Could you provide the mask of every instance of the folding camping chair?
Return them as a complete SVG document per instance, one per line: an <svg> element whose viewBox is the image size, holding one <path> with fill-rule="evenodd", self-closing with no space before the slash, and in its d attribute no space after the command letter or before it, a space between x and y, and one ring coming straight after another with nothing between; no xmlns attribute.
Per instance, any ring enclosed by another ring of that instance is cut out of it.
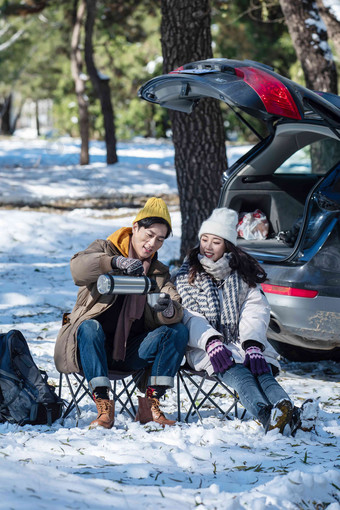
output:
<svg viewBox="0 0 340 510"><path fill-rule="evenodd" d="M177 376L177 393L178 421L181 421L181 408L180 387L182 383L190 402L190 406L184 419L185 423L189 421L190 416L197 415L202 424L202 416L200 411L209 404L209 408L217 409L221 415L221 419L234 419L228 414L234 411L234 417L238 419L238 404L240 404L239 398L236 392L228 387L217 375L213 375L209 376L206 371L196 371L186 364L179 369ZM215 391L218 386L223 392L223 397L228 405L228 409L223 409L216 400ZM240 417L241 420L245 417L246 410L244 409ZM192 390L188 385L187 382L194 386ZM213 382L208 386L207 382Z"/></svg>
<svg viewBox="0 0 340 510"><path fill-rule="evenodd" d="M143 376L144 369L132 372L115 372L109 371L108 377L113 382L113 386L111 389L115 402L119 402L121 406L119 413L127 412L133 420L136 415L136 409L132 397L137 387ZM77 418L80 419L81 413L79 406L84 397L89 396L93 402L93 397L91 392L88 388L86 380L82 373L78 373L66 374L60 373L59 382L59 396L61 396L63 385L63 379L64 377L71 395L71 400L68 404L63 414L63 420L75 409L76 409Z"/></svg>
<svg viewBox="0 0 340 510"><path fill-rule="evenodd" d="M111 388L115 402L119 402L122 406L119 413L126 411L133 420L136 415L136 409L132 399L133 394L141 381L144 373L144 369L128 372L109 371L108 377L113 383L113 388ZM82 401L84 397L89 396L93 400L93 396L87 386L86 380L83 373L78 373L66 374L60 373L59 382L59 397L61 398L63 383L63 377L65 377L71 396L71 400L67 405L62 418L65 419L75 408L78 420L80 420L81 412L78 404ZM62 318L62 325L65 325L69 319L69 312L64 312ZM118 384L120 383L122 387L119 389ZM126 383L125 379L129 379ZM77 386L75 390L73 386Z"/></svg>

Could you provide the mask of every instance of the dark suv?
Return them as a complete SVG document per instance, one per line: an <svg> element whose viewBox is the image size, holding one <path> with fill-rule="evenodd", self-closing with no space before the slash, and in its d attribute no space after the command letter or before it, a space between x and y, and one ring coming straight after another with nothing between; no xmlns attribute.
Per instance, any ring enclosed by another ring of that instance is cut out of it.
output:
<svg viewBox="0 0 340 510"><path fill-rule="evenodd" d="M238 244L259 260L268 274L268 281L262 285L271 306L271 318L267 337L281 355L292 360L340 359L340 100L339 96L309 90L276 73L269 67L256 62L221 59L210 59L185 65L168 74L153 78L140 88L139 97L167 108L190 113L202 97L216 98L228 104L249 127L249 116L265 124L268 132L254 147L225 172L219 205L234 208L238 213L262 210L269 222L269 233L265 239L239 239ZM259 131L253 124L253 132Z"/></svg>

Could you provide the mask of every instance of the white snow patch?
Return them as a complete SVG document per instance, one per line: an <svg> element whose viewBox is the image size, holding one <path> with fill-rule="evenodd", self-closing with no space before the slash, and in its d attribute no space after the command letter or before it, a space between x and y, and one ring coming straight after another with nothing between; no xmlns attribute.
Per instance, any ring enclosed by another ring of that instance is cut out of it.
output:
<svg viewBox="0 0 340 510"><path fill-rule="evenodd" d="M326 507L330 510L340 510L340 433L339 364L334 362L284 363L279 380L297 405L309 398L319 397L320 410L313 433L298 431L294 439L274 431L264 436L263 428L248 416L245 420L220 420L208 406L202 410L203 425L194 417L189 424L182 423L163 429L155 424L139 425L117 407L115 425L112 430L89 430L88 425L96 416L95 404L85 399L80 404L82 414L78 423L74 413L61 424L20 427L6 423L0 425L0 446L1 508L22 508L26 510L103 509L193 509L272 510ZM119 227L131 224L137 210L128 208L112 211L108 220L104 211L85 208L59 214L16 209L0 209L0 318L0 333L16 328L24 332L37 365L48 372L50 381L58 386L59 378L53 360L55 340L60 328L62 313L73 308L78 288L73 284L68 263L73 254L85 248L96 238L105 238ZM127 190L144 193L150 189L153 194L159 189L176 192L177 188L173 161L173 147L167 142L139 140L121 145L119 149L125 151L118 166L108 167L103 160L105 153L101 144L93 143L93 162L85 168L78 166L79 146L69 139L58 140L52 144L45 141L14 138L0 141L1 200L33 202L42 194L52 202L57 197L87 197L104 189L107 194ZM172 210L174 234L160 251L160 259L166 263L179 256L181 228L180 211ZM174 388L162 405L168 416L175 419L177 415L176 392ZM183 409L188 407L188 401L182 389L181 398ZM222 393L216 397L222 406L226 399ZM64 386L63 396L69 399L70 393Z"/></svg>

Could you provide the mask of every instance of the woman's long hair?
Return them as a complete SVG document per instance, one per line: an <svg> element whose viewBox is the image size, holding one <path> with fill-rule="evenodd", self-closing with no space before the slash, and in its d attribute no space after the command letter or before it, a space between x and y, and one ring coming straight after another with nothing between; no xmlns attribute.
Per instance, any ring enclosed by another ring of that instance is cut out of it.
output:
<svg viewBox="0 0 340 510"><path fill-rule="evenodd" d="M267 274L255 258L251 256L242 249L225 240L226 252L230 252L232 254L229 265L232 271L237 271L245 282L251 287L255 287L259 283L263 283L267 278ZM206 272L198 259L198 255L200 251L199 246L191 250L188 255L188 259L190 268L188 281L192 285L198 273Z"/></svg>

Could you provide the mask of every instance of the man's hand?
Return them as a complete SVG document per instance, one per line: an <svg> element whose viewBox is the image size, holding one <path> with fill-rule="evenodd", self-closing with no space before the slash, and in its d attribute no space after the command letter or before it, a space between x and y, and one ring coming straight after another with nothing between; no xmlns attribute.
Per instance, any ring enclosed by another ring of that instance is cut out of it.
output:
<svg viewBox="0 0 340 510"><path fill-rule="evenodd" d="M256 346L249 346L245 351L245 355L244 366L248 368L255 376L259 376L265 373L267 373L271 371L264 357L260 348Z"/></svg>
<svg viewBox="0 0 340 510"><path fill-rule="evenodd" d="M111 264L113 268L117 268L121 270L124 274L129 275L141 276L143 274L144 270L141 260L127 257L119 256L115 256L112 260Z"/></svg>
<svg viewBox="0 0 340 510"><path fill-rule="evenodd" d="M157 303L153 306L153 309L157 312L162 312L162 313L165 317L169 318L173 317L174 313L174 306L171 299L169 294L162 292L164 293L160 293Z"/></svg>

